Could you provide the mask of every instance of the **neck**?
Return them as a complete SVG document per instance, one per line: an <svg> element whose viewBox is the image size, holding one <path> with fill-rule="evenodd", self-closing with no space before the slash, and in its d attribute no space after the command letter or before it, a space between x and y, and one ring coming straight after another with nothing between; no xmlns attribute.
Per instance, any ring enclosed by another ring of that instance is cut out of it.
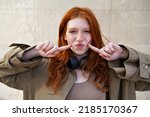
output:
<svg viewBox="0 0 150 117"><path fill-rule="evenodd" d="M87 56L87 53L83 53L85 54L79 55L75 54L76 58L79 60L84 57Z"/></svg>

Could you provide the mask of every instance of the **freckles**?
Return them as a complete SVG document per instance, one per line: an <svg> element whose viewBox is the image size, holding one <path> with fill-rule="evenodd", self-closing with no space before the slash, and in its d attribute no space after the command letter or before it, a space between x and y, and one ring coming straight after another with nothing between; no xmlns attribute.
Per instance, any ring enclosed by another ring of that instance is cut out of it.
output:
<svg viewBox="0 0 150 117"><path fill-rule="evenodd" d="M88 44L91 44L92 40L93 39L90 39L86 40L87 45Z"/></svg>
<svg viewBox="0 0 150 117"><path fill-rule="evenodd" d="M70 44L74 44L72 43L76 40L74 39L69 39L68 42Z"/></svg>

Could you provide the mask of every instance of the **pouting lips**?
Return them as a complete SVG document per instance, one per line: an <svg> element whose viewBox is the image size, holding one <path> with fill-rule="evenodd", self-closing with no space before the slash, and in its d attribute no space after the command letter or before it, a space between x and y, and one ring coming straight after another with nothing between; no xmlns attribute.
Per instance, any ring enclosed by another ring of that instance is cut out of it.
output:
<svg viewBox="0 0 150 117"><path fill-rule="evenodd" d="M77 48L83 48L84 46L84 45L80 43L75 45Z"/></svg>

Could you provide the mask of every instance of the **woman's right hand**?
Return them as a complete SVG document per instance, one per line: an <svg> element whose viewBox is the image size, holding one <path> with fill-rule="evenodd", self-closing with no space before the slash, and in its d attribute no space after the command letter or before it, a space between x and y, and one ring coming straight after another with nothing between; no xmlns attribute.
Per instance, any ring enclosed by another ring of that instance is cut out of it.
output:
<svg viewBox="0 0 150 117"><path fill-rule="evenodd" d="M59 52L70 48L71 46L72 45L68 45L60 47L59 47L55 45L51 42L49 41L44 41L46 42L39 43L35 48L39 55L40 56L45 57L49 57L47 58L51 57L55 57L58 53Z"/></svg>

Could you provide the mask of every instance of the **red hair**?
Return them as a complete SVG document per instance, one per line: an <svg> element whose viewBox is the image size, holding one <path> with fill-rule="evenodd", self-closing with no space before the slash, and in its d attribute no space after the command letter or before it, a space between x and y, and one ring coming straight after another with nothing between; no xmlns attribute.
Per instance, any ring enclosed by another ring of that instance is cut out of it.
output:
<svg viewBox="0 0 150 117"><path fill-rule="evenodd" d="M75 7L71 9L64 15L64 16L60 24L59 29L58 46L62 46L67 45L67 41L65 40L65 36L67 28L67 23L72 19L79 17L84 18L88 21L92 38L92 45L98 48L102 48L104 45L101 34L100 29L98 22L96 18L90 9L86 8ZM105 92L108 91L108 66L107 61L103 59L96 53L89 49L88 52L88 57L87 61L84 66L84 71L90 73L90 75L93 75L94 73L94 80L93 80L96 86L101 90ZM55 58L51 58L50 63L48 69L49 75L49 79L47 83L47 86L49 86L53 88L56 91L67 79L68 72L67 71L67 63L72 53L73 52L69 49L59 53Z"/></svg>

